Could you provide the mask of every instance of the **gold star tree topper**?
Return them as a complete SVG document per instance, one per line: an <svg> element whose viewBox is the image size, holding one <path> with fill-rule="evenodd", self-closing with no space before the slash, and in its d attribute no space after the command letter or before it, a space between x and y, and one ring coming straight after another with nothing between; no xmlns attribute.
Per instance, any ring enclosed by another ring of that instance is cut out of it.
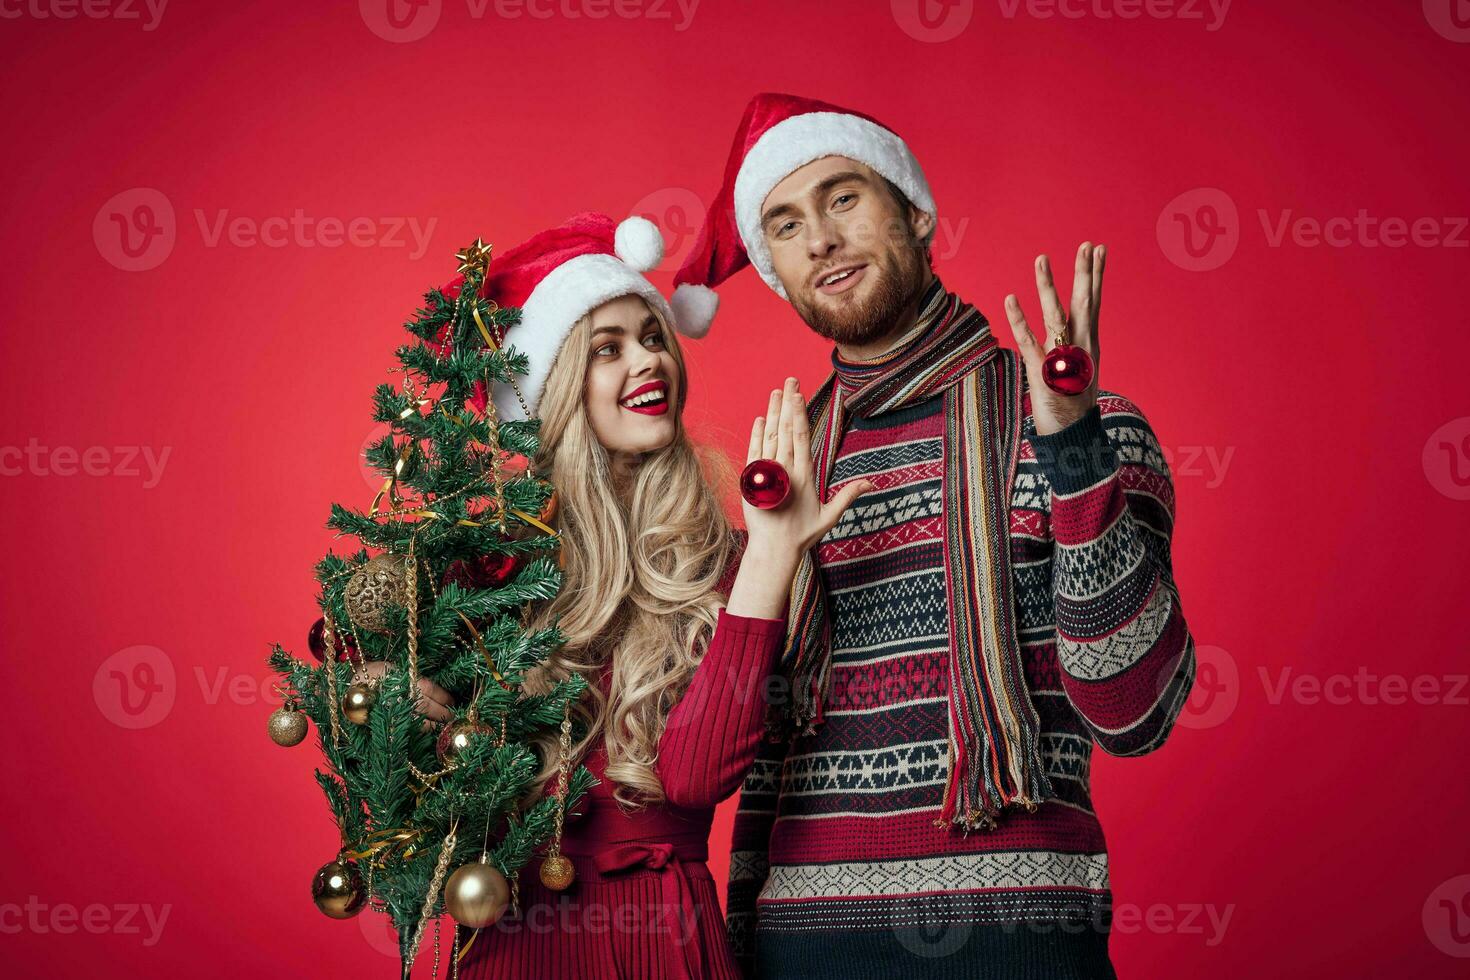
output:
<svg viewBox="0 0 1470 980"><path fill-rule="evenodd" d="M455 257L461 263L457 270L461 274L473 271L483 273L490 262L493 246L485 243L478 236L474 242L455 253Z"/></svg>

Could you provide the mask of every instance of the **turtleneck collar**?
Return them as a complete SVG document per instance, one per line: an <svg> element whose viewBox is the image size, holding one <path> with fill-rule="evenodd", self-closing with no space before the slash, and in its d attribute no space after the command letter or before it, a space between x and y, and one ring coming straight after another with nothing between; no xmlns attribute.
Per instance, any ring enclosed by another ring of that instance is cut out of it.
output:
<svg viewBox="0 0 1470 980"><path fill-rule="evenodd" d="M944 304L938 301L947 293L937 275L925 289L918 302L919 314L913 327L899 338L889 349L871 358L856 360L844 359L835 347L831 354L833 368L844 387L853 390L863 387L868 380L882 372L884 366L902 357L941 322Z"/></svg>

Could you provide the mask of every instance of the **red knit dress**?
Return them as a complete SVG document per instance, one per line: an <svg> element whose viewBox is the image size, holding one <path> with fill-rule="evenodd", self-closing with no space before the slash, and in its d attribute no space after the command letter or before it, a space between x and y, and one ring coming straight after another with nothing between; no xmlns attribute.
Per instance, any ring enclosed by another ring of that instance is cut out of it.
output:
<svg viewBox="0 0 1470 980"><path fill-rule="evenodd" d="M600 745L582 761L599 781L568 816L561 849L576 868L576 881L563 893L550 892L539 882L539 855L521 873L519 919L507 915L478 934L459 968L462 980L659 980L738 980L740 975L729 950L716 885L705 862L715 805L735 792L753 761L762 733L764 680L776 669L785 633L785 621L738 617L722 610L707 652L679 703L673 708L659 746L657 768L667 799L663 804L625 812L613 797L614 785L605 777L606 753Z"/></svg>

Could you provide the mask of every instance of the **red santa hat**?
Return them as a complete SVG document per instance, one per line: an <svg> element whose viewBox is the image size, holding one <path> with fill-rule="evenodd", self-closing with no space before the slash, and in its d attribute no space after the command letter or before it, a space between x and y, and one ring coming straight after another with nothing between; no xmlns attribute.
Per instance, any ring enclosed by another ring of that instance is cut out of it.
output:
<svg viewBox="0 0 1470 980"><path fill-rule="evenodd" d="M638 295L676 328L674 313L660 292L642 273L659 265L665 248L662 235L653 223L637 215L618 223L604 213L584 212L573 216L559 226L539 233L491 260L480 295L502 306L518 306L522 312L520 323L508 330L504 341L529 358L529 373L516 382L529 410L536 414L544 385L558 353L577 321L601 304L624 295ZM510 385L497 385L493 397L501 418L519 421L527 416ZM483 410L486 396L479 385L472 400ZM457 295L458 283L446 295Z"/></svg>
<svg viewBox="0 0 1470 980"><path fill-rule="evenodd" d="M699 338L707 332L719 302L713 288L748 264L753 264L765 282L782 298L788 297L775 273L761 230L760 215L763 202L772 189L795 170L825 156L845 156L865 164L897 186L914 206L932 215L936 212L933 197L919 162L901 138L871 116L812 99L774 93L760 93L749 102L732 145L721 187L709 210L693 250L675 276L676 289L671 301L682 333Z"/></svg>

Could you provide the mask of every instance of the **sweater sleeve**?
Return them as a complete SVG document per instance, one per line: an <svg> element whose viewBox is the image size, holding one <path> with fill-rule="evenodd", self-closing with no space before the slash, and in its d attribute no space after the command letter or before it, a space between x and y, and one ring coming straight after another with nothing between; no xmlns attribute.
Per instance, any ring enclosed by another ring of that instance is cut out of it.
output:
<svg viewBox="0 0 1470 980"><path fill-rule="evenodd" d="M735 792L753 762L764 731L765 681L776 667L785 636L785 621L737 616L721 609L712 639L683 696L671 711L660 741L657 768L667 801L675 805L694 808L714 806Z"/></svg>
<svg viewBox="0 0 1470 980"><path fill-rule="evenodd" d="M726 907L726 929L732 953L743 978L755 977L755 950L757 918L756 901L769 875L769 840L777 815L781 773L789 743L764 740L760 744L753 764L743 783L733 824Z"/></svg>
<svg viewBox="0 0 1470 980"><path fill-rule="evenodd" d="M1054 540L1053 571L1057 653L1065 693L1101 748L1114 756L1142 755L1162 746L1189 694L1195 671L1194 648L1173 578L1170 546L1174 520L1174 493L1167 462L1142 412L1124 398L1101 391L1097 407L1055 434L1028 436L1050 488L1050 522Z"/></svg>

